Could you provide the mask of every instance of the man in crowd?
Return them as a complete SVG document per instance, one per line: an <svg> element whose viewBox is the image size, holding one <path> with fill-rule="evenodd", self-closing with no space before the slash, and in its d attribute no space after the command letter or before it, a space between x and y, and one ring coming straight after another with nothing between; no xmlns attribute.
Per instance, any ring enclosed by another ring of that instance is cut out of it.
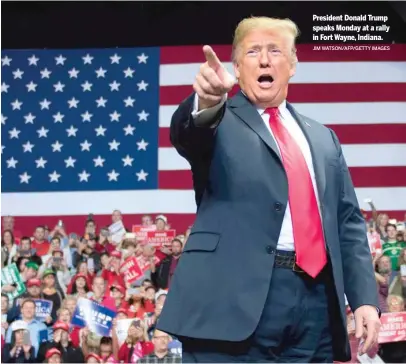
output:
<svg viewBox="0 0 406 364"><path fill-rule="evenodd" d="M397 230L396 225L388 223L386 226L387 238L385 242L382 247L383 255L387 256L391 259L392 271L391 278L389 284L392 282L399 273L400 267L398 266L399 256L402 249L406 247L406 243L403 240L399 241L397 239Z"/></svg>
<svg viewBox="0 0 406 364"><path fill-rule="evenodd" d="M168 346L170 339L169 335L159 330L154 330L154 335L153 333L152 341L154 345L154 352L139 359L138 363L142 364L153 363L182 363L182 359L181 356L174 354L170 351L169 352Z"/></svg>
<svg viewBox="0 0 406 364"><path fill-rule="evenodd" d="M34 239L31 244L31 248L36 249L36 254L41 257L44 255L48 254L49 249L50 247L50 243L45 237L45 230L43 226L37 226L37 227L34 233Z"/></svg>

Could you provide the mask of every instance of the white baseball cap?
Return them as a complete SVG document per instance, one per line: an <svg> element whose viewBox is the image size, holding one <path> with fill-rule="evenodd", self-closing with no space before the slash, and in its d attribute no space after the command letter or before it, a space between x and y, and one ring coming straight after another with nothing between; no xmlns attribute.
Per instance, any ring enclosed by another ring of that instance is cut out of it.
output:
<svg viewBox="0 0 406 364"><path fill-rule="evenodd" d="M18 321L14 321L11 325L12 331L23 330L27 330L28 328L28 327L27 323L22 320L16 320Z"/></svg>

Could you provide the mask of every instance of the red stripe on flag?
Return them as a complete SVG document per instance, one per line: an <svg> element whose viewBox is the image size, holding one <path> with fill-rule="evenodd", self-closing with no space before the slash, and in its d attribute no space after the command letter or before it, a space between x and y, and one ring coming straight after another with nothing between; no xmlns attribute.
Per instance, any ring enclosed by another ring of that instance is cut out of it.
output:
<svg viewBox="0 0 406 364"><path fill-rule="evenodd" d="M325 44L298 44L297 51L299 62L331 62L348 61L352 62L363 61L382 61L386 62L393 61L406 61L406 44L364 45L359 44L355 45L347 45L337 44L333 45ZM202 46L170 46L168 47L161 47L160 64L202 63L206 61L202 50ZM211 45L221 62L231 62L231 45ZM382 50L374 49L371 47L383 47L390 50ZM330 50L323 48L327 46L333 46L335 50ZM317 51L313 47L320 47ZM357 50L353 47L358 47Z"/></svg>
<svg viewBox="0 0 406 364"><path fill-rule="evenodd" d="M349 168L353 182L355 187L402 187L406 186L406 166L401 166L399 167L351 167ZM193 189L192 175L190 170L179 170L175 171L159 171L159 189L171 189L182 190Z"/></svg>
<svg viewBox="0 0 406 364"><path fill-rule="evenodd" d="M341 144L397 144L406 143L406 124L359 124L355 125L326 125L336 132L337 135ZM159 147L173 147L169 139L170 129L167 127L161 127L159 130Z"/></svg>
<svg viewBox="0 0 406 364"><path fill-rule="evenodd" d="M398 102L406 101L406 83L354 83L332 84L289 84L288 101L292 103L353 102ZM178 105L194 91L192 85L183 85L181 86L160 86L160 105ZM229 96L234 95L238 90L238 86L235 86Z"/></svg>

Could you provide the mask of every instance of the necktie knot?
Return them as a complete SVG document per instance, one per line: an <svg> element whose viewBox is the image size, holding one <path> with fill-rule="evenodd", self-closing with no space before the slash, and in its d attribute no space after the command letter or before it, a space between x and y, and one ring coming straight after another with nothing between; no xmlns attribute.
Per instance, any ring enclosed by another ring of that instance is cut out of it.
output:
<svg viewBox="0 0 406 364"><path fill-rule="evenodd" d="M278 107L270 107L265 110L265 113L269 115L270 117L270 122L272 122L276 120L278 120L279 116L279 111Z"/></svg>

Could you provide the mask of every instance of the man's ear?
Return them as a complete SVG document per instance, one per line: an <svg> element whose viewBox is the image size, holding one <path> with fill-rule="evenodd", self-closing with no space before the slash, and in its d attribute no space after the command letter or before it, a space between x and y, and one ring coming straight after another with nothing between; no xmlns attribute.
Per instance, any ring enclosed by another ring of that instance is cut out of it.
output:
<svg viewBox="0 0 406 364"><path fill-rule="evenodd" d="M289 74L290 78L294 76L296 72L296 64L298 63L294 62L294 64L292 61L291 66L289 72Z"/></svg>

